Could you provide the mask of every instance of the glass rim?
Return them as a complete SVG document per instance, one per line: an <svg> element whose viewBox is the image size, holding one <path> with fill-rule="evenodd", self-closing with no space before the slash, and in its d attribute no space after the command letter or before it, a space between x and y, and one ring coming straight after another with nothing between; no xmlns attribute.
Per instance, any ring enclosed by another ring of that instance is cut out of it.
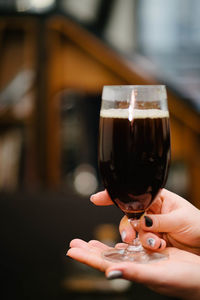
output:
<svg viewBox="0 0 200 300"><path fill-rule="evenodd" d="M143 101L147 102L154 101L163 101L167 99L167 93L166 86L164 85L105 85L104 87L103 85L102 96L102 100L107 101L116 101L129 102L134 100L135 101Z"/></svg>
<svg viewBox="0 0 200 300"><path fill-rule="evenodd" d="M152 85L104 85L103 88L105 87L106 88L120 88L118 87L123 88L140 88L138 87L145 88L150 88L150 87L154 88L163 87L161 88L165 87L166 89L166 85L162 84L156 84Z"/></svg>

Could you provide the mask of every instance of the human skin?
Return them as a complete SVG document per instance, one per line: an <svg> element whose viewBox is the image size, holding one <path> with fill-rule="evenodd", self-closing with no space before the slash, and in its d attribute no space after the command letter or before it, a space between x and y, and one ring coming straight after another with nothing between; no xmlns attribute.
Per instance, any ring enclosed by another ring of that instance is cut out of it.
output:
<svg viewBox="0 0 200 300"><path fill-rule="evenodd" d="M76 239L70 242L70 248L67 253L68 256L80 262L88 265L105 273L108 279L121 278L144 284L156 292L166 295L188 300L195 300L200 299L200 256L172 247L167 248L163 251L170 257L168 259L148 264L140 264L132 262L126 262L114 263L102 258L102 252L111 248L97 241L93 240L88 243L80 239Z"/></svg>
<svg viewBox="0 0 200 300"><path fill-rule="evenodd" d="M144 247L152 250L161 251L167 246L171 246L200 255L200 210L195 207L186 200L176 194L164 189L163 188L159 194L145 214L136 225L136 228L139 233L140 239ZM130 223L125 215L121 220L119 228L123 241L127 243L131 242L135 236L135 230L131 221ZM93 195L92 194L91 201L96 205L111 205L113 204L106 190ZM147 222L148 226L146 225L145 216L149 218L151 222ZM149 239L153 239L154 243L149 244Z"/></svg>

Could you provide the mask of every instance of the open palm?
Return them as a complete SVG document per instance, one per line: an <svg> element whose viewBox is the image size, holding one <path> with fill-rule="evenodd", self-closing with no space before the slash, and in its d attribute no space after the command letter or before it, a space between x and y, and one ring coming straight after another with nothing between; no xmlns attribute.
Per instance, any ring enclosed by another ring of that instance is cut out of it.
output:
<svg viewBox="0 0 200 300"><path fill-rule="evenodd" d="M174 248L168 248L164 251L169 255L169 259L149 264L139 264L132 262L125 262L115 263L105 260L102 256L103 251L110 249L111 248L97 241L93 240L88 243L79 239L75 239L70 244L70 248L68 251L67 255L76 260L106 273L107 277L112 272L117 270L121 272L123 278L126 279L144 284L148 286L152 289L160 293L177 297L181 297L183 299L199 299L200 295L200 257L194 254ZM192 290L193 296L190 295Z"/></svg>

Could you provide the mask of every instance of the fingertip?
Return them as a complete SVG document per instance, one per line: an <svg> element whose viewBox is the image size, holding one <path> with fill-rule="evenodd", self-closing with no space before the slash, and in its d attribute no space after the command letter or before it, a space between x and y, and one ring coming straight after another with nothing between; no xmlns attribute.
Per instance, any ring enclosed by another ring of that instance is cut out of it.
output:
<svg viewBox="0 0 200 300"><path fill-rule="evenodd" d="M78 245L81 241L82 243L81 239L76 238L72 240L71 241L69 245L70 248L72 248L76 246L77 246L77 243Z"/></svg>
<svg viewBox="0 0 200 300"><path fill-rule="evenodd" d="M134 232L130 232L130 230L122 230L124 231L120 232L121 238L124 243L128 243L128 244L132 242L135 237L135 233Z"/></svg>
<svg viewBox="0 0 200 300"><path fill-rule="evenodd" d="M122 241L126 243L131 243L135 237L136 235L136 234L134 229L128 220L127 216L123 217L120 223L119 229L121 236Z"/></svg>
<svg viewBox="0 0 200 300"><path fill-rule="evenodd" d="M90 201L93 202L95 198L95 194L92 194L90 197Z"/></svg>
<svg viewBox="0 0 200 300"><path fill-rule="evenodd" d="M66 252L66 256L70 258L73 258L74 249L76 248L72 248L68 249L68 251Z"/></svg>
<svg viewBox="0 0 200 300"><path fill-rule="evenodd" d="M91 201L94 205L96 202L96 201L100 201L98 200L102 198L102 192L97 192L99 193L92 194L90 197L90 203Z"/></svg>
<svg viewBox="0 0 200 300"><path fill-rule="evenodd" d="M101 196L106 192L104 191L100 191L96 193L90 195L90 201L92 202L99 198L99 197L103 197Z"/></svg>
<svg viewBox="0 0 200 300"><path fill-rule="evenodd" d="M109 195L106 190L98 192L96 194L92 194L90 197L90 201L94 204L100 206L113 205L113 204L112 200L111 200Z"/></svg>
<svg viewBox="0 0 200 300"><path fill-rule="evenodd" d="M150 250L159 252L160 251L164 250L166 247L166 241L162 239L155 235L147 235L149 234L145 235L146 236L142 238L142 243L145 248Z"/></svg>
<svg viewBox="0 0 200 300"><path fill-rule="evenodd" d="M121 233L121 238L124 243L126 240L127 235L126 230L123 230Z"/></svg>

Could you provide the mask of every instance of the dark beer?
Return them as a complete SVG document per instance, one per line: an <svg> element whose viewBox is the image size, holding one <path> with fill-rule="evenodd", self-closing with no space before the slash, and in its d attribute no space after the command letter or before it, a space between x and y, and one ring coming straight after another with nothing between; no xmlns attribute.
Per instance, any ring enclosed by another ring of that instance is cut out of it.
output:
<svg viewBox="0 0 200 300"><path fill-rule="evenodd" d="M100 120L99 153L99 167L103 182L113 202L130 218L139 218L141 215L150 205L159 191L165 184L167 176L170 158L170 140L169 117L168 112L156 109L142 110L135 110L131 118L127 109L111 109L101 111Z"/></svg>

